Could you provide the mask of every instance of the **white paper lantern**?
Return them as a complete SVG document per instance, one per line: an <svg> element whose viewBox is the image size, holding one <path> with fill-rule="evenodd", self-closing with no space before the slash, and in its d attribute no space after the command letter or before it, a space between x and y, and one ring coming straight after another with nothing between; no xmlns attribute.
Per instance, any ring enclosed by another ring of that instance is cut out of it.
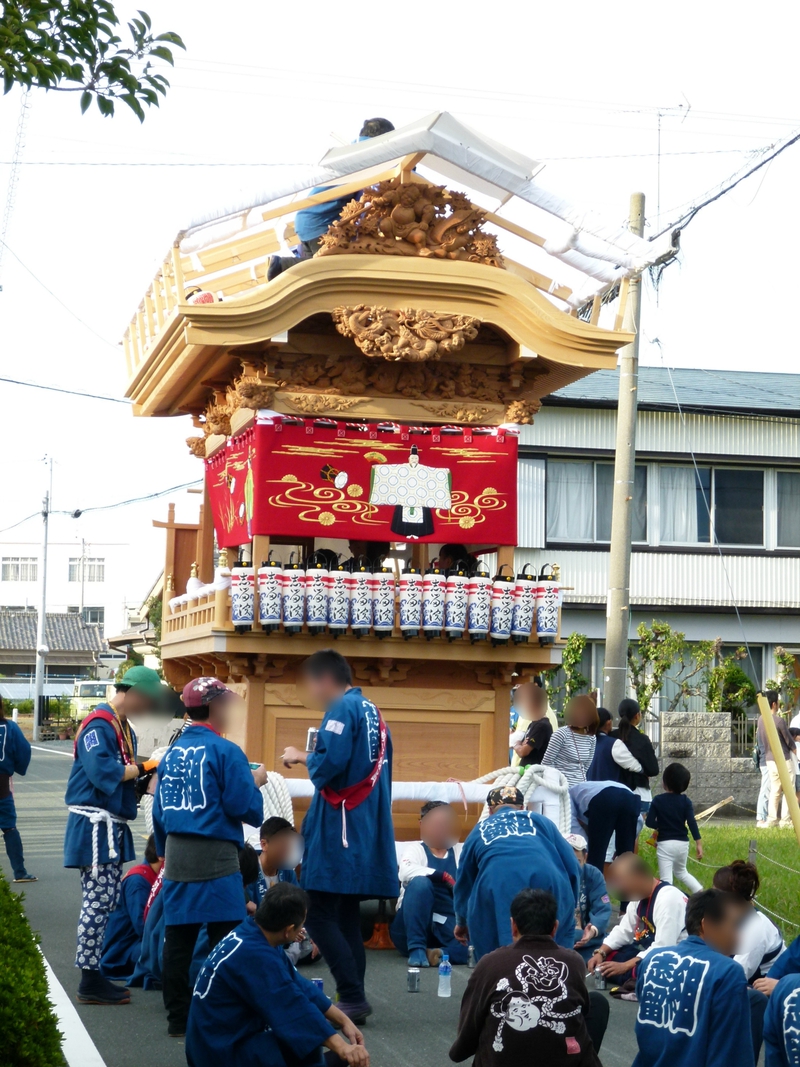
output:
<svg viewBox="0 0 800 1067"><path fill-rule="evenodd" d="M444 609L446 577L437 567L431 567L425 574L423 581L422 616L422 628L426 638L430 640L441 633L444 623Z"/></svg>
<svg viewBox="0 0 800 1067"><path fill-rule="evenodd" d="M284 633L292 635L301 632L303 627L305 599L304 595L305 577L305 571L299 563L291 562L283 568L282 583L282 608Z"/></svg>
<svg viewBox="0 0 800 1067"><path fill-rule="evenodd" d="M551 642L555 639L558 633L558 622L561 599L560 583L555 580L555 575L550 567L544 567L536 583L536 632L540 641Z"/></svg>
<svg viewBox="0 0 800 1067"><path fill-rule="evenodd" d="M400 629L405 639L410 639L418 636L421 625L421 620L423 585L423 577L415 567L411 566L402 572L399 581L399 603Z"/></svg>
<svg viewBox="0 0 800 1067"><path fill-rule="evenodd" d="M309 561L305 575L305 604L307 628L310 634L319 635L325 632L327 624L327 594L326 583L328 575L328 569L318 556L313 556Z"/></svg>
<svg viewBox="0 0 800 1067"><path fill-rule="evenodd" d="M280 628L281 616L282 571L281 564L270 559L263 563L258 571L259 617L262 628L265 632L274 632Z"/></svg>
<svg viewBox="0 0 800 1067"><path fill-rule="evenodd" d="M372 625L372 598L370 584L371 572L362 566L351 573L349 582L350 592L351 631L355 637L360 637L368 635Z"/></svg>
<svg viewBox="0 0 800 1067"><path fill-rule="evenodd" d="M498 572L492 583L491 624L490 632L493 645L499 645L506 644L510 637L516 581L513 574L507 575Z"/></svg>
<svg viewBox="0 0 800 1067"><path fill-rule="evenodd" d="M468 595L468 586L469 580L464 570L456 568L447 573L445 587L445 629L448 640L453 641L463 636L467 621Z"/></svg>
<svg viewBox="0 0 800 1067"><path fill-rule="evenodd" d="M334 569L329 571L326 582L327 604L327 619L329 631L335 638L346 631L350 620L350 594L349 581L350 575L349 568L341 564Z"/></svg>
<svg viewBox="0 0 800 1067"><path fill-rule="evenodd" d="M517 576L515 589L512 615L511 636L514 643L526 643L534 629L537 581L532 575L525 573L532 564L526 564Z"/></svg>
<svg viewBox="0 0 800 1067"><path fill-rule="evenodd" d="M373 628L376 635L381 638L391 635L394 627L395 607L395 580L393 570L388 567L384 567L373 573L371 579L372 604L373 608Z"/></svg>
<svg viewBox="0 0 800 1067"><path fill-rule="evenodd" d="M255 575L253 567L236 564L231 570L232 615L231 620L235 627L251 628L254 621Z"/></svg>
<svg viewBox="0 0 800 1067"><path fill-rule="evenodd" d="M485 565L481 563L476 574L470 577L468 584L468 631L472 643L487 639L490 629L492 589L492 580Z"/></svg>

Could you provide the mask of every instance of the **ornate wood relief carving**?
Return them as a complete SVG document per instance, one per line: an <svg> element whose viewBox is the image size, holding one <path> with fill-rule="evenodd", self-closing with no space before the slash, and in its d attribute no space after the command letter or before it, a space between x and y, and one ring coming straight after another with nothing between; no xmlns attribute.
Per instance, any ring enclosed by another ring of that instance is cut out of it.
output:
<svg viewBox="0 0 800 1067"><path fill-rule="evenodd" d="M411 406L425 410L428 416L457 423L485 423L494 412L488 407L472 407L455 404L435 404L414 402Z"/></svg>
<svg viewBox="0 0 800 1067"><path fill-rule="evenodd" d="M362 398L356 397L345 397L323 393L294 394L283 395L287 401L300 412L307 414L321 414L331 412L343 412L349 410L360 402Z"/></svg>
<svg viewBox="0 0 800 1067"><path fill-rule="evenodd" d="M415 361L438 360L442 354L461 351L467 342L476 339L481 322L470 316L410 309L396 310L360 304L356 306L335 308L331 314L339 334L352 339L365 355L393 361Z"/></svg>
<svg viewBox="0 0 800 1067"><path fill-rule="evenodd" d="M372 254L431 257L477 262L502 268L503 262L494 236L481 232L485 213L473 207L465 193L447 190L444 186L413 182L405 184L397 177L364 191L358 199L350 202L322 238L322 246L317 255L365 253Z"/></svg>

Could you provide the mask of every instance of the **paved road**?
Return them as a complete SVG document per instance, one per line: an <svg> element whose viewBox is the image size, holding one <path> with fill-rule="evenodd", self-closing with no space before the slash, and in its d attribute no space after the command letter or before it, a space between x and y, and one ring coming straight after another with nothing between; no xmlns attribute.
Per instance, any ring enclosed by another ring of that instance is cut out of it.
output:
<svg viewBox="0 0 800 1067"><path fill-rule="evenodd" d="M62 798L70 765L71 747L58 742L44 746L48 751L35 751L28 775L15 783L20 830L24 840L28 867L41 881L25 888L25 905L32 927L39 933L44 953L67 992L73 995L79 979L73 965L79 889L77 872L62 868L62 844L66 813ZM369 952L367 988L375 1012L364 1031L374 1067L443 1067L450 1062L447 1053L455 1032L460 1001L470 972L465 968L454 968L452 999L437 998L435 971L423 972L420 995L406 993L406 962L393 952ZM182 1042L168 1038L160 994L133 990L131 1005L114 1008L79 1006L78 1011L108 1067L186 1067ZM636 1005L612 1002L611 1023L601 1055L604 1067L630 1067L636 1054L633 1032ZM318 965L313 975L326 978L326 992L334 989L324 965ZM10 871L3 853L3 872L10 877ZM137 843L143 843L142 831L133 833Z"/></svg>

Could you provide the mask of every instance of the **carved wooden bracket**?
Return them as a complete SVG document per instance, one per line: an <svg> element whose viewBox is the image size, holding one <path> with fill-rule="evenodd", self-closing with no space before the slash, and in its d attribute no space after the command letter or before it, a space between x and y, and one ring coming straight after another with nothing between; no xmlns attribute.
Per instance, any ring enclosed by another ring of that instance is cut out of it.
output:
<svg viewBox="0 0 800 1067"><path fill-rule="evenodd" d="M339 333L351 339L364 354L370 357L413 362L439 359L442 355L461 351L467 342L477 338L481 321L471 316L409 309L393 310L383 307L360 304L353 306L339 306L332 311L332 317Z"/></svg>

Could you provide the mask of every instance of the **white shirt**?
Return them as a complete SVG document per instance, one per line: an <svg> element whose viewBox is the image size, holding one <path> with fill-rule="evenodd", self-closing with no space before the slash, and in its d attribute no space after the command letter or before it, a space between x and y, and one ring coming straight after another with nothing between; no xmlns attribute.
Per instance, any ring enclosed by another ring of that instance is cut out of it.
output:
<svg viewBox="0 0 800 1067"><path fill-rule="evenodd" d="M781 933L769 918L754 908L740 930L738 950L734 958L743 968L747 979L767 976L770 967L786 948ZM772 955L771 959L762 966L762 961L766 955Z"/></svg>
<svg viewBox="0 0 800 1067"><path fill-rule="evenodd" d="M655 937L651 946L638 953L638 957L643 959L654 950L674 945L686 938L685 917L687 898L677 887L667 884L660 888L654 904L651 917L655 930ZM637 909L640 901L631 901L628 906L618 925L605 936L603 943L614 951L634 943L634 937L638 920Z"/></svg>
<svg viewBox="0 0 800 1067"><path fill-rule="evenodd" d="M400 906L407 884L416 877L426 877L436 872L433 868L429 866L426 852L422 841L405 843L399 855L399 866L400 893L396 907ZM462 846L462 842L456 842L453 847L456 866L458 866Z"/></svg>

